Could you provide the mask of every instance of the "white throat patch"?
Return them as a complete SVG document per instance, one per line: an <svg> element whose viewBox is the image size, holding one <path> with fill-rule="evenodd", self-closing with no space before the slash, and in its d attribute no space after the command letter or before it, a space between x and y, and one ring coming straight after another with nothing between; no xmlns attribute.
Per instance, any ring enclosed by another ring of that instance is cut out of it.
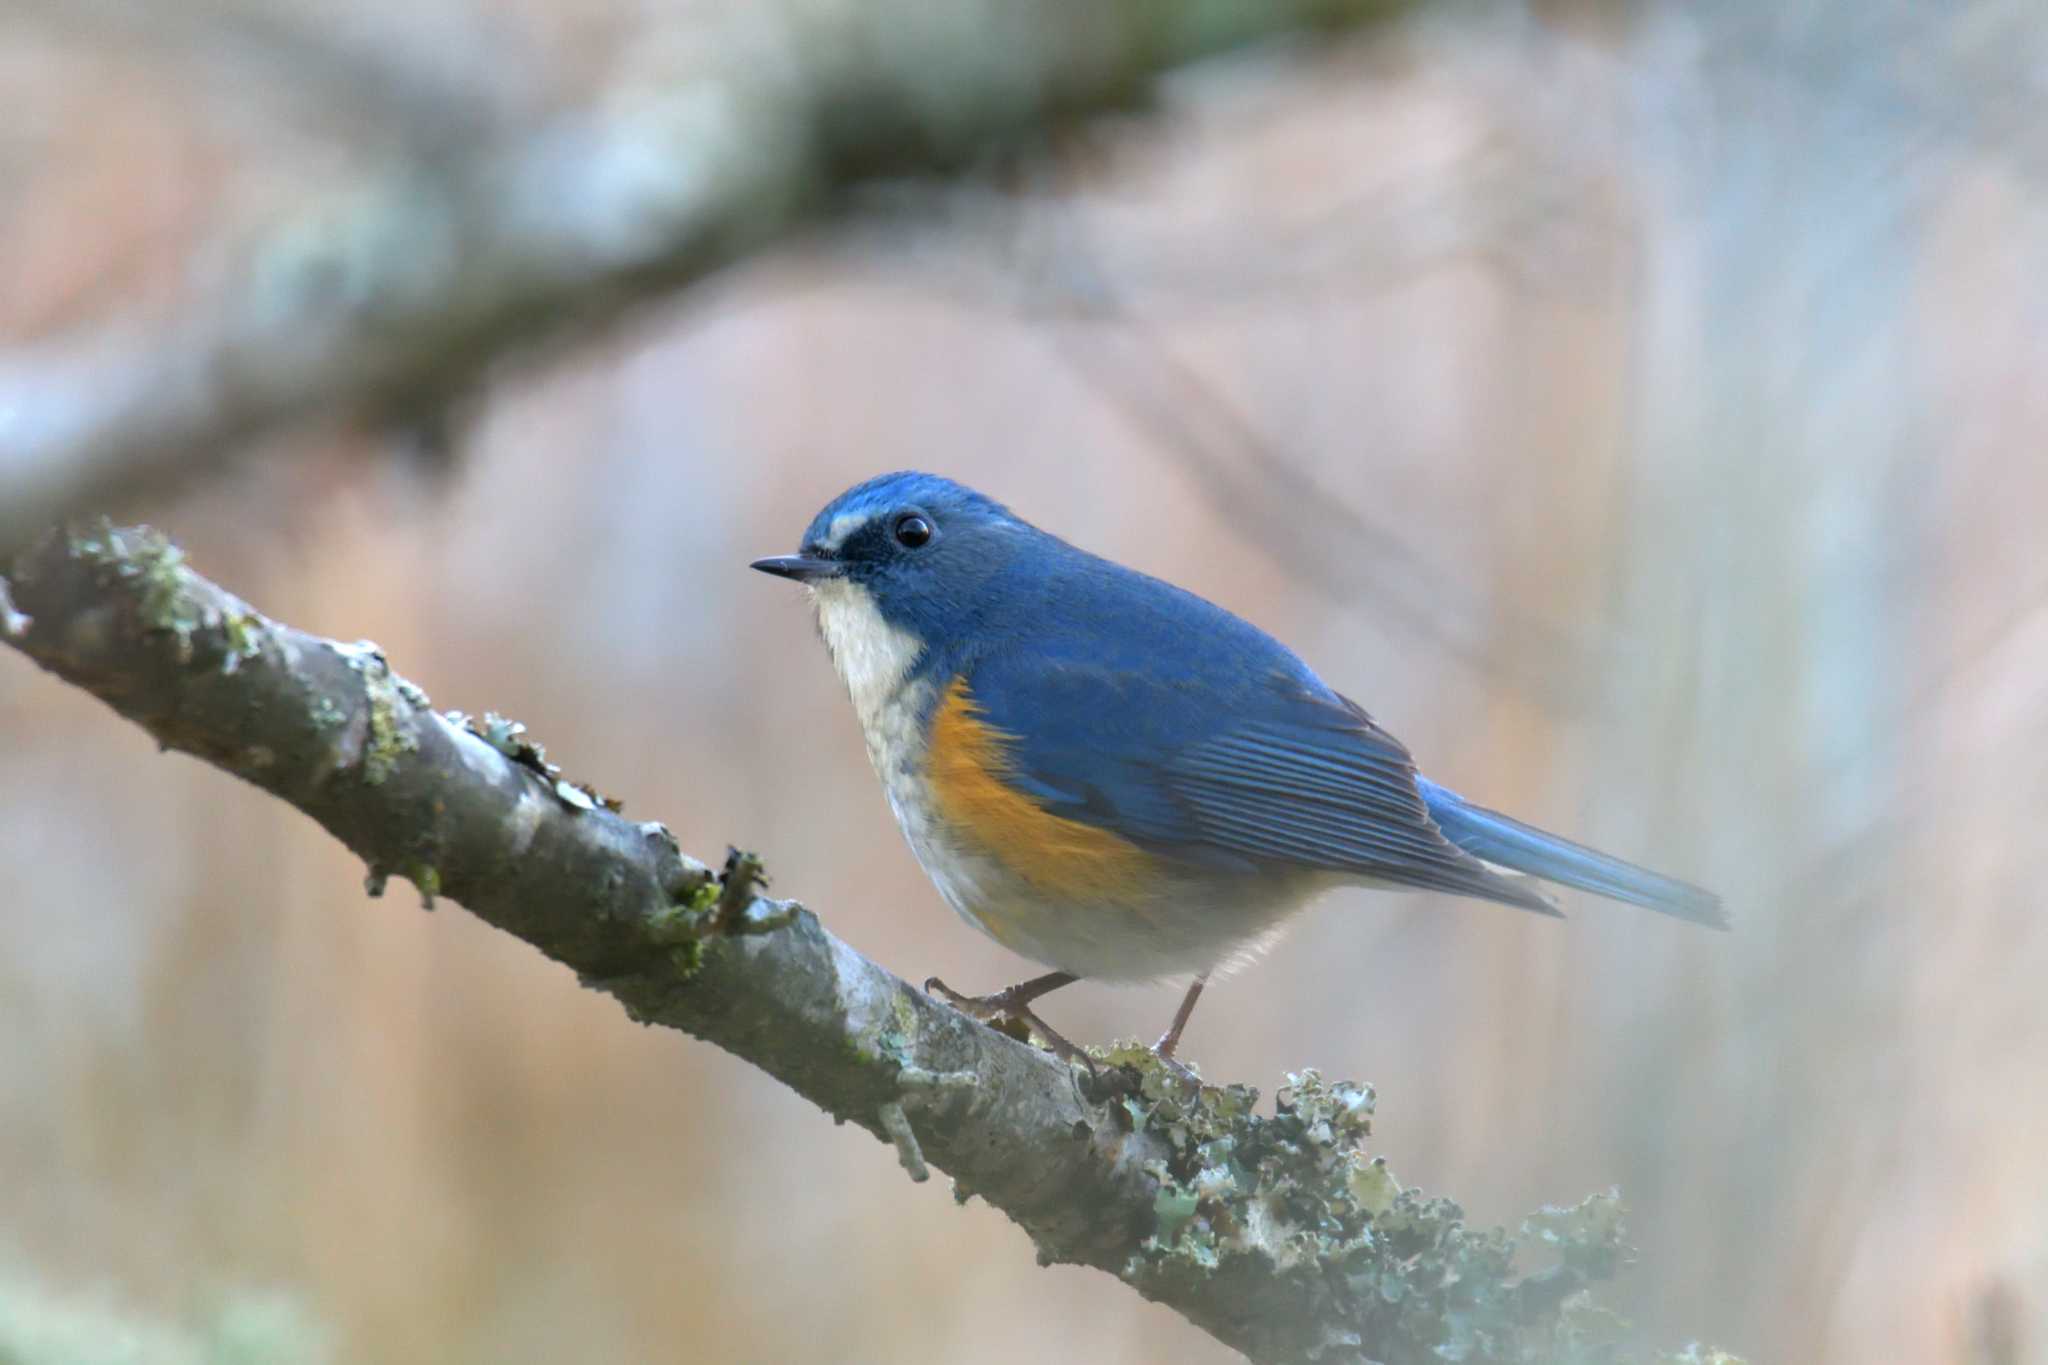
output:
<svg viewBox="0 0 2048 1365"><path fill-rule="evenodd" d="M885 729L923 645L913 636L885 620L867 588L839 579L826 579L813 584L812 590L820 629L837 671L847 687L859 721L873 743L879 729Z"/></svg>

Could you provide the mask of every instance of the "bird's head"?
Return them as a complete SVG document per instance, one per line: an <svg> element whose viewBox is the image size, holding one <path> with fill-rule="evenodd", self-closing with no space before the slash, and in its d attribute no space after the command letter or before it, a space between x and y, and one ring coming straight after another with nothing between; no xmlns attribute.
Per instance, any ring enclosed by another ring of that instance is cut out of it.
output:
<svg viewBox="0 0 2048 1365"><path fill-rule="evenodd" d="M802 583L812 591L822 630L836 662L860 702L864 679L872 686L899 683L914 656L927 648L954 648L983 626L1001 629L1000 596L1039 546L1051 540L986 496L939 476L908 471L877 476L846 491L825 506L806 529L797 554L755 560L754 569Z"/></svg>

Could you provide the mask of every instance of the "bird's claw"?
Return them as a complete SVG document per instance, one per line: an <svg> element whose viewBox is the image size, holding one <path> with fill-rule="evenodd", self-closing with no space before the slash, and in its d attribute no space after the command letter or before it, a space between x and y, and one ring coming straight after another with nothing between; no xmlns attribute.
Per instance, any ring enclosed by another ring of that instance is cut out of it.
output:
<svg viewBox="0 0 2048 1365"><path fill-rule="evenodd" d="M1198 1072L1190 1065L1181 1061L1174 1055L1173 1040L1163 1038L1149 1049L1162 1067L1185 1084L1198 1089L1204 1084Z"/></svg>
<svg viewBox="0 0 2048 1365"><path fill-rule="evenodd" d="M927 994L935 995L963 1013L1008 1035L1012 1030L1001 1027L1006 1024L1019 1026L1038 1037L1054 1055L1071 1064L1078 1063L1094 1075L1096 1068L1093 1058L1049 1026L1029 1008L1029 997L1015 986L983 996L968 996L954 990L935 976L926 979L922 986Z"/></svg>

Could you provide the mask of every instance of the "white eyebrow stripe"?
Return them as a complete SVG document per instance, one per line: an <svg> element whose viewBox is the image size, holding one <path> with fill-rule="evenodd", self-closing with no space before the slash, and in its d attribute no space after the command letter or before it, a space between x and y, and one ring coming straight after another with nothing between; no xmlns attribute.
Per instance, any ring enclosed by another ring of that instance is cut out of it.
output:
<svg viewBox="0 0 2048 1365"><path fill-rule="evenodd" d="M871 512L849 512L838 515L829 526L820 547L829 553L838 551L847 540L874 519Z"/></svg>

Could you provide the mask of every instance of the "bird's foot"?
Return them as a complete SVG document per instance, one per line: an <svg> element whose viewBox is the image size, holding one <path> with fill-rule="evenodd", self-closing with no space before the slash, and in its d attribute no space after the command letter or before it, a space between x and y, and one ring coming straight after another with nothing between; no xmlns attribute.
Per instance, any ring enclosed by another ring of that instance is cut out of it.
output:
<svg viewBox="0 0 2048 1365"><path fill-rule="evenodd" d="M1199 1088L1203 1085L1200 1075L1192 1066L1179 1060L1175 1054L1178 1038L1170 1033L1161 1037L1151 1048L1153 1055L1164 1068L1186 1084Z"/></svg>
<svg viewBox="0 0 2048 1365"><path fill-rule="evenodd" d="M1048 1025L1029 1008L1029 1003L1046 990L1038 981L1021 983L985 996L968 996L955 991L935 976L924 981L924 990L943 999L958 1010L1009 1035L1028 1042L1033 1034L1043 1041L1049 1050L1064 1061L1083 1065L1093 1075L1096 1063L1085 1051L1070 1042Z"/></svg>
<svg viewBox="0 0 2048 1365"><path fill-rule="evenodd" d="M1209 973L1204 971L1193 979L1169 1026L1153 1046L1152 1051L1161 1064L1183 1081L1198 1087L1202 1084L1194 1069L1176 1059L1175 1052L1194 1008L1204 989Z"/></svg>

